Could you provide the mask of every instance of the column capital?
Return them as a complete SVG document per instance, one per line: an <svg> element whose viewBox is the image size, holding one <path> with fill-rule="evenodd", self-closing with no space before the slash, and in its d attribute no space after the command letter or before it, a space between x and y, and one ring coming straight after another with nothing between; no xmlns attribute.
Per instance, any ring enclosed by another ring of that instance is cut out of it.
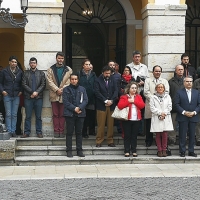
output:
<svg viewBox="0 0 200 200"><path fill-rule="evenodd" d="M27 12L27 14L63 14L64 3L62 2L29 2L29 6Z"/></svg>
<svg viewBox="0 0 200 200"><path fill-rule="evenodd" d="M142 12L142 19L146 18L148 16L179 16L185 16L186 14L187 5L156 5L148 4L142 9L141 14Z"/></svg>

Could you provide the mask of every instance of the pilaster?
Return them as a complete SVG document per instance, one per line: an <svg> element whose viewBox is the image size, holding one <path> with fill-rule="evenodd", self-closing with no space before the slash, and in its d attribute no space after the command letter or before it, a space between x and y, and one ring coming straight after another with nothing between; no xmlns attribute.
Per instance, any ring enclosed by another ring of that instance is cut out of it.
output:
<svg viewBox="0 0 200 200"><path fill-rule="evenodd" d="M163 69L163 76L168 79L169 79L173 72L176 65L180 63L180 58L181 54L185 52L185 18L187 6L185 5L151 5L149 4L142 9L143 27L143 44L144 62L148 67L151 72L154 65L160 65Z"/></svg>
<svg viewBox="0 0 200 200"><path fill-rule="evenodd" d="M64 4L63 2L30 2L27 12L28 19L28 23L25 28L24 37L24 64L27 69L29 66L29 59L32 57L36 57L38 61L38 69L45 71L51 66L55 63L55 57L57 52L62 50L62 16L63 12ZM43 133L45 136L53 134L52 116L51 109L51 105L49 101L49 93L46 89L44 93L42 118L43 122ZM32 132L35 133L35 126L32 122ZM35 122L35 118L33 121Z"/></svg>

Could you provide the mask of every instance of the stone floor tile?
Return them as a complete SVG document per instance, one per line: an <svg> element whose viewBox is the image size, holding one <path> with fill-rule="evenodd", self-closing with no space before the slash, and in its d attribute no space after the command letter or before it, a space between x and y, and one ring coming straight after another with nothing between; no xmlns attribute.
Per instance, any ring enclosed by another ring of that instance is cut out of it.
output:
<svg viewBox="0 0 200 200"><path fill-rule="evenodd" d="M18 175L34 175L35 173L35 171L30 169L31 170L14 170L13 175L13 176Z"/></svg>
<svg viewBox="0 0 200 200"><path fill-rule="evenodd" d="M130 173L98 173L98 178L124 178L131 177Z"/></svg>
<svg viewBox="0 0 200 200"><path fill-rule="evenodd" d="M10 175L6 176L7 175L3 176L0 176L0 180L27 180L31 179L31 175Z"/></svg>
<svg viewBox="0 0 200 200"><path fill-rule="evenodd" d="M81 172L83 173L72 173L63 175L66 177L64 178L97 178L97 173L87 173Z"/></svg>
<svg viewBox="0 0 200 200"><path fill-rule="evenodd" d="M31 179L41 179L39 180L44 179L64 179L64 174L35 174L37 175L33 175L32 174Z"/></svg>

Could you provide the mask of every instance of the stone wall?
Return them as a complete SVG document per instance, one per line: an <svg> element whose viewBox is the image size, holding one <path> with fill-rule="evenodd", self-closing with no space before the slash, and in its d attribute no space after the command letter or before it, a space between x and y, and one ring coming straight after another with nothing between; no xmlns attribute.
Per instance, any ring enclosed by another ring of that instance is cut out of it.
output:
<svg viewBox="0 0 200 200"><path fill-rule="evenodd" d="M163 73L162 77L169 79L173 74L174 69L177 64L180 64L181 60L181 54L185 52L185 23L186 5L148 5L142 9L143 27L143 44L144 62L148 67L151 72L154 65L160 65L163 69Z"/></svg>
<svg viewBox="0 0 200 200"><path fill-rule="evenodd" d="M0 165L12 165L12 164L14 165L15 152L15 148L16 144L15 146L16 141L15 139L12 139L8 140L0 140Z"/></svg>
<svg viewBox="0 0 200 200"><path fill-rule="evenodd" d="M46 72L47 69L54 64L56 59L55 57L57 52L62 50L62 16L64 4L61 2L30 2L29 7L27 11L29 21L25 28L24 39L24 62L27 69L29 66L29 59L32 57L36 57L38 60L38 68ZM43 133L45 136L49 136L53 135L52 115L51 106L49 101L48 86L47 84L47 88L44 94L44 98L42 115L43 125ZM32 125L32 131L31 135L34 136L35 134L35 127L34 125L35 119L33 116Z"/></svg>

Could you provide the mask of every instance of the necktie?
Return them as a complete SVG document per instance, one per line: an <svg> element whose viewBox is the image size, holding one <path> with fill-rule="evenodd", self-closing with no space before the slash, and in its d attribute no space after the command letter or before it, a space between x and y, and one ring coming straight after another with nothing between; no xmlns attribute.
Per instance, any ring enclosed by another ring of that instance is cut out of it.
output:
<svg viewBox="0 0 200 200"><path fill-rule="evenodd" d="M108 79L106 82L106 87L108 87Z"/></svg>

